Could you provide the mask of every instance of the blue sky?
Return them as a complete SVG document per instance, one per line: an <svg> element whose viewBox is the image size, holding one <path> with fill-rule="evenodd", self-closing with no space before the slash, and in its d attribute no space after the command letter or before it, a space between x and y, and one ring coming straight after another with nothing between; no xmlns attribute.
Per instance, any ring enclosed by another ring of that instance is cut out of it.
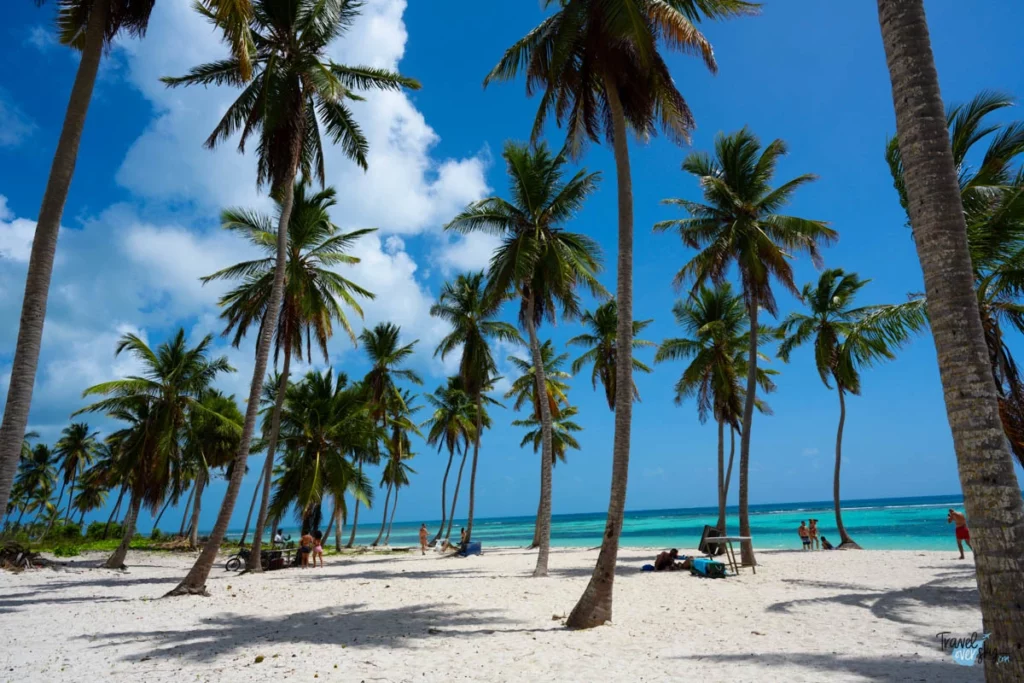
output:
<svg viewBox="0 0 1024 683"><path fill-rule="evenodd" d="M200 145L233 93L226 90L166 91L156 79L223 55L223 48L183 0L160 0L146 40L120 42L104 60L81 147L78 167L65 212L31 424L51 443L80 402L84 386L132 371L131 361L113 358L114 342L125 330L137 331L156 344L182 325L194 336L220 331L215 302L221 290L200 287L196 278L244 257L245 247L216 228L217 211L228 205L266 206L255 188L252 160L229 146L211 153ZM389 319L402 325L408 339L421 339L415 363L432 391L453 368L430 357L443 328L426 313L441 282L458 271L484 265L491 245L487 240L452 240L439 229L465 203L507 188L499 153L505 140L528 136L536 106L520 82L481 88L483 77L508 45L540 21L539 3L438 3L370 0L358 25L331 53L350 62L394 66L424 82L420 93L373 97L355 110L371 141L370 172L364 175L334 152L327 159L328 181L340 190L336 221L347 227L379 227L381 232L356 250L364 261L348 275L379 295L367 308L367 324ZM892 303L923 289L919 265L881 154L894 125L889 85L873 3L800 3L768 1L761 16L702 27L715 46L720 72L712 77L695 59L669 54L668 63L698 122L691 148L710 149L715 134L748 125L765 141L783 137L791 152L778 169L780 180L811 171L821 178L799 192L790 212L831 222L841 240L824 254L827 263L871 278L862 303ZM25 2L9 7L0 45L7 68L0 82L0 317L0 391L5 389L15 338L28 246L77 61L51 39L52 8ZM960 491L930 336L921 336L892 363L866 372L863 396L849 400L843 466L844 498L942 494ZM838 399L821 384L809 353L800 352L781 370L771 416L754 418L750 498L756 503L829 499ZM699 424L693 404L675 407L671 388L682 366L666 365L637 380L644 401L635 407L628 508L641 509L711 505L715 503L715 427ZM652 234L651 224L680 214L658 202L667 197L699 198L697 184L678 169L687 149L658 138L647 144L631 141L635 203L635 316L655 319L644 335L655 342L676 334L669 309L677 297L670 278L691 255L673 236ZM1008 3L973 3L969 12L950 0L926 3L944 98L963 102L983 87L1024 94L1017 27L1024 23L1024 8ZM607 506L613 424L601 393L592 391L587 373L574 381L570 399L579 406L583 450L555 470L554 512L598 512ZM521 449L511 410L496 412L496 427L482 442L477 513L484 516L531 514L537 505L538 457ZM605 250L604 284L614 287L615 217L614 168L609 148L594 145L581 164L604 173L604 185L572 227L597 237ZM421 443L412 488L403 493L398 520L437 519L444 459ZM217 342L240 371L221 385L242 397L250 379L253 339L237 351ZM356 377L367 371L360 352L339 336L331 344L333 366ZM232 526L241 525L261 457L253 457ZM211 525L223 487L219 481L206 491L202 526ZM560 345L580 328L561 322L540 332ZM798 283L817 278L807 259L795 262ZM783 315L798 304L779 291ZM559 145L559 131L551 126L547 138Z"/></svg>

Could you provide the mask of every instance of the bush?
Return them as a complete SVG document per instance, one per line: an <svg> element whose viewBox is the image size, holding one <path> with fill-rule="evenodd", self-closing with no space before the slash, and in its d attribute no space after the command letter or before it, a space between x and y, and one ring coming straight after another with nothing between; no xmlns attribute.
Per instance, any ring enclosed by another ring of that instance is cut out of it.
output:
<svg viewBox="0 0 1024 683"><path fill-rule="evenodd" d="M80 555L80 550L78 546L69 544L60 544L54 549L53 554L57 557L71 557Z"/></svg>
<svg viewBox="0 0 1024 683"><path fill-rule="evenodd" d="M93 540L98 540L103 538L103 533L107 526L107 522L96 521L89 524L86 533L86 537ZM120 523L112 522L109 527L108 538L119 538L123 536L123 527Z"/></svg>
<svg viewBox="0 0 1024 683"><path fill-rule="evenodd" d="M154 528L150 536L151 540L158 541L164 538L164 534L158 528Z"/></svg>
<svg viewBox="0 0 1024 683"><path fill-rule="evenodd" d="M60 538L69 539L81 539L82 535L82 528L80 524L74 523L73 522L62 526L58 534Z"/></svg>

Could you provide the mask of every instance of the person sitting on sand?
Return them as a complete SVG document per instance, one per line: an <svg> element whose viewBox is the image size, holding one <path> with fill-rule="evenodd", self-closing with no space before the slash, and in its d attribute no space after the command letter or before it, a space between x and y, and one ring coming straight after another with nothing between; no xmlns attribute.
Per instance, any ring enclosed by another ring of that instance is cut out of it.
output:
<svg viewBox="0 0 1024 683"><path fill-rule="evenodd" d="M459 544L460 548L464 547L468 541L467 536L466 529L462 528L460 532L460 540Z"/></svg>
<svg viewBox="0 0 1024 683"><path fill-rule="evenodd" d="M953 509L948 509L947 523L955 522L955 536L960 554L959 560L965 559L963 544L965 542L973 554L973 548L970 543L970 535L965 516L961 513L957 512Z"/></svg>
<svg viewBox="0 0 1024 683"><path fill-rule="evenodd" d="M797 530L802 542L803 550L810 550L811 544L808 527L806 525L806 521L802 520L800 525Z"/></svg>
<svg viewBox="0 0 1024 683"><path fill-rule="evenodd" d="M314 546L314 538L307 532L302 535L300 541L299 553L300 557L301 567L306 569L309 565L309 558Z"/></svg>
<svg viewBox="0 0 1024 683"><path fill-rule="evenodd" d="M313 533L314 545L312 551L313 567L316 568L316 561L319 556L320 568L323 568L323 552L322 543L323 535L320 530L315 530Z"/></svg>
<svg viewBox="0 0 1024 683"><path fill-rule="evenodd" d="M419 538L421 550L421 554L425 556L428 540L427 542L428 532L426 525L422 523L419 533Z"/></svg>
<svg viewBox="0 0 1024 683"><path fill-rule="evenodd" d="M817 519L811 519L809 522L808 532L811 543L811 549L815 550L820 548L818 534Z"/></svg>
<svg viewBox="0 0 1024 683"><path fill-rule="evenodd" d="M676 562L678 555L678 550L674 548L660 553L655 560L654 567L654 571L672 571L684 569L684 563Z"/></svg>
<svg viewBox="0 0 1024 683"><path fill-rule="evenodd" d="M820 541L821 545L821 549L826 550L834 550L834 546L822 535Z"/></svg>

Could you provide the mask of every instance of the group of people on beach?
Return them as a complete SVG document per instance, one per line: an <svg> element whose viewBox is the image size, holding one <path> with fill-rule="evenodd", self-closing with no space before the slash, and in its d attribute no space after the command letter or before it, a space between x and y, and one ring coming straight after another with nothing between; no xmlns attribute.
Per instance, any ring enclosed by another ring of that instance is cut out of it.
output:
<svg viewBox="0 0 1024 683"><path fill-rule="evenodd" d="M462 528L460 532L460 540L458 546L453 545L446 539L435 546L441 552L446 552L460 550L465 547L467 540L466 528ZM419 531L419 538L421 554L425 555L429 545L428 540L429 532L425 523L423 523Z"/></svg>
<svg viewBox="0 0 1024 683"><path fill-rule="evenodd" d="M810 519L808 524L806 520L802 520L797 530L802 542L802 546L803 550L833 550L834 546L821 534L819 538L818 519Z"/></svg>

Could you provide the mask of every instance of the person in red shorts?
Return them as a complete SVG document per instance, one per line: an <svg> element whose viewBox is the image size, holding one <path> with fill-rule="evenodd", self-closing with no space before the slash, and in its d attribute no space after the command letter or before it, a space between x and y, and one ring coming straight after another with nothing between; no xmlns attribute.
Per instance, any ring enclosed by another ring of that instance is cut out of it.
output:
<svg viewBox="0 0 1024 683"><path fill-rule="evenodd" d="M970 535L965 516L961 513L959 513L952 509L948 509L947 523L955 523L955 536L960 554L960 559L965 559L963 545L965 542L973 554L973 548L970 543Z"/></svg>

